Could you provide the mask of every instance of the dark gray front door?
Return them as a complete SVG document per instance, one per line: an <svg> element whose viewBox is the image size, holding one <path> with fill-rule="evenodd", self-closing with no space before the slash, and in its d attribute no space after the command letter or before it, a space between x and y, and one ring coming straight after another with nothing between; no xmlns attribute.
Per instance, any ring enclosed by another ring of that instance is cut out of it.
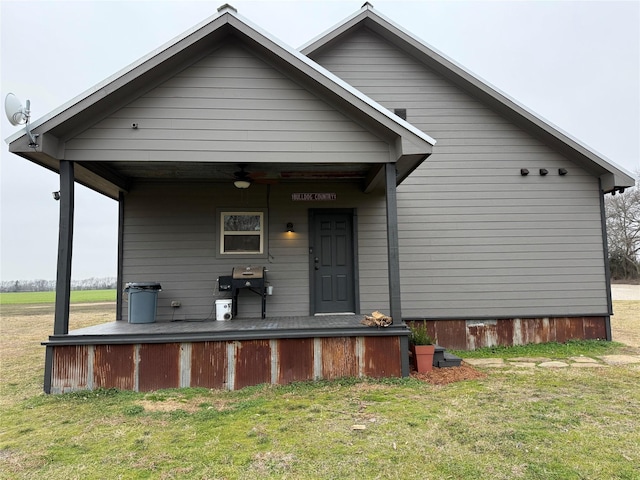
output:
<svg viewBox="0 0 640 480"><path fill-rule="evenodd" d="M335 313L350 312L357 313L355 309L354 244L354 220L352 212L323 210L311 211L310 219L311 235L311 246L310 250L311 264L311 291L312 314L323 313Z"/></svg>

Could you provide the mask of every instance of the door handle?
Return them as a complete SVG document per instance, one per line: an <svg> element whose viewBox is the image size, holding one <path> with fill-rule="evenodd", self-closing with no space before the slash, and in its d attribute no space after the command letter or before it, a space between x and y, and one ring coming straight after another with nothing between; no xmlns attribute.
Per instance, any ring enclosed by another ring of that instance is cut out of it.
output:
<svg viewBox="0 0 640 480"><path fill-rule="evenodd" d="M317 257L315 257L314 262L314 266L315 270L319 270L319 258Z"/></svg>

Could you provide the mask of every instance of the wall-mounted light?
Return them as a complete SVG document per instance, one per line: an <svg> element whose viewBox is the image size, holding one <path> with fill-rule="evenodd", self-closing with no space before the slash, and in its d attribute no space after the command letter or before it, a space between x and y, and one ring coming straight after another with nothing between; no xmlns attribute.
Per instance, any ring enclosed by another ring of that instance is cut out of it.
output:
<svg viewBox="0 0 640 480"><path fill-rule="evenodd" d="M522 168L520 171L521 176L527 176L529 174L529 170L525 168Z"/></svg>
<svg viewBox="0 0 640 480"><path fill-rule="evenodd" d="M286 225L286 232L295 232L294 229L294 227L292 222L288 222Z"/></svg>
<svg viewBox="0 0 640 480"><path fill-rule="evenodd" d="M52 192L53 199L57 201L60 200L60 191L56 191Z"/></svg>
<svg viewBox="0 0 640 480"><path fill-rule="evenodd" d="M558 174L561 176L563 176L567 175L568 172L567 169L563 168L561 168L558 170Z"/></svg>
<svg viewBox="0 0 640 480"><path fill-rule="evenodd" d="M548 170L544 168L541 168L539 171L540 176L546 176L548 174Z"/></svg>

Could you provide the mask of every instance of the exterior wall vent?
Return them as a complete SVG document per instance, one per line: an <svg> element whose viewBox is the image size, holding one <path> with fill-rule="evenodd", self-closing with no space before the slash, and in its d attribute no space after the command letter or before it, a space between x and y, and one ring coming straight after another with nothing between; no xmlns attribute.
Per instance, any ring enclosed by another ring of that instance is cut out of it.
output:
<svg viewBox="0 0 640 480"><path fill-rule="evenodd" d="M397 108L399 109L394 109L394 114L401 118L401 119L406 120L407 118L407 113L406 108Z"/></svg>

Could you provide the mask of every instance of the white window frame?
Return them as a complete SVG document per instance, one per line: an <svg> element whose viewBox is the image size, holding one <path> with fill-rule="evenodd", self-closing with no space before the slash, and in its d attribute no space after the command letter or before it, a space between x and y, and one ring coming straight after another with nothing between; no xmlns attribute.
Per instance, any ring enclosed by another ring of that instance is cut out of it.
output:
<svg viewBox="0 0 640 480"><path fill-rule="evenodd" d="M219 242L218 254L222 256L264 256L266 249L265 247L267 235L266 226L266 211L259 209L244 210L240 209L218 209L219 238ZM260 230L254 234L259 237L259 251L230 251L228 252L224 250L225 241L225 237L236 235L253 235L253 231L225 231L225 217L231 215L259 216L260 222Z"/></svg>

